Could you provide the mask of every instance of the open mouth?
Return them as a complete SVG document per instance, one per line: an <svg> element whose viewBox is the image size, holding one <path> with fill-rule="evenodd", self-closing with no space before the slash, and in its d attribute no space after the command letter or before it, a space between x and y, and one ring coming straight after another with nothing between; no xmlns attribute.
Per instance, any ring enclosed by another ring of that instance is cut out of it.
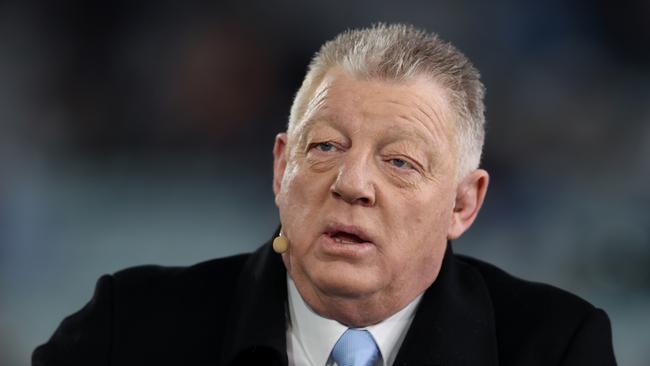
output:
<svg viewBox="0 0 650 366"><path fill-rule="evenodd" d="M348 244L356 244L365 242L367 242L355 234L339 231L332 233L328 235L335 241L339 243Z"/></svg>
<svg viewBox="0 0 650 366"><path fill-rule="evenodd" d="M356 227L352 226L336 225L331 225L325 232L325 234L338 243L345 244L355 244L368 243L372 241L362 230Z"/></svg>

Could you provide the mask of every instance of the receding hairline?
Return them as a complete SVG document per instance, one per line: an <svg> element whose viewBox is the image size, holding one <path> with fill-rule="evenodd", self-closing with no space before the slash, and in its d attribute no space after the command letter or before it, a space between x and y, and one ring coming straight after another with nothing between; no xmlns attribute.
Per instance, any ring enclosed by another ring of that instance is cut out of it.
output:
<svg viewBox="0 0 650 366"><path fill-rule="evenodd" d="M345 31L323 45L313 58L302 84L297 93L291 108L288 129L290 133L296 123L304 117L307 105L325 76L334 67L341 67L357 78L364 79L377 79L389 82L407 81L424 74L446 91L448 103L452 110L456 144L459 152L457 165L459 175L465 175L479 166L485 135L484 125L485 121L483 100L485 91L478 71L464 54L450 43L443 40L435 33L421 30L410 25L400 24L378 24L369 28Z"/></svg>
<svg viewBox="0 0 650 366"><path fill-rule="evenodd" d="M289 122L291 126L305 121L305 117L312 111L308 107L317 100L317 97L330 87L322 84L328 80L340 76L349 77L357 81L376 82L383 83L388 85L405 86L409 86L416 83L425 83L436 90L429 95L442 102L439 104L444 107L445 116L441 116L437 109L432 110L434 115L433 117L420 109L420 112L428 116L431 120L447 124L455 130L457 126L455 120L460 117L452 104L451 100L450 91L442 83L426 73L422 72L412 75L407 78L402 78L398 79L379 75L358 75L346 69L341 65L335 64L328 68L318 75L318 79L311 80L311 85L309 85L309 93L303 93L306 98L302 106L301 114Z"/></svg>
<svg viewBox="0 0 650 366"><path fill-rule="evenodd" d="M431 121L437 132L443 127L445 137L449 140L452 148L458 151L458 145L453 137L457 132L458 126L456 121L459 117L450 101L449 91L437 80L433 80L431 76L424 73L415 74L407 79L395 79L378 76L356 75L338 65L335 65L322 74L318 82L311 86L311 95L308 99L300 117L293 121L288 132L291 137L299 126L301 132L320 119L337 119L332 115L318 115L322 112L317 109L313 110L308 107L314 103L318 103L317 97L330 90L329 85L323 84L338 77L348 77L356 81L373 82L390 85L410 87L416 84L422 84L431 89L431 93L425 95L426 97L435 99L436 108L431 105L431 100L424 100L421 95L417 95L417 101L414 108L425 118L418 119L421 124L425 120ZM402 117L410 120L414 118ZM433 135L440 135L438 132Z"/></svg>
<svg viewBox="0 0 650 366"><path fill-rule="evenodd" d="M408 80L399 80L376 77L357 77L344 70L335 67L328 71L314 90L314 96L310 99L309 104L319 106L305 112L302 118L295 121L295 125L289 133L289 144L300 151L314 129L320 127L331 128L345 134L350 132L346 126L346 120L337 109L331 110L327 102L330 91L337 90L336 81L346 80L356 82L376 83L382 87L403 87L411 96L406 105L404 101L394 96L390 97L381 103L393 103L409 108L413 114L405 110L394 115L395 121L402 120L410 123L396 123L384 137L390 141L404 140L405 137L424 148L427 153L427 170L432 167L431 163L439 159L442 146L456 158L460 152L455 136L457 126L454 119L457 118L454 109L449 103L446 88L426 74L416 75ZM415 127L413 123L423 126L424 130ZM319 96L323 96L322 103L318 100ZM418 89L411 94L413 87Z"/></svg>

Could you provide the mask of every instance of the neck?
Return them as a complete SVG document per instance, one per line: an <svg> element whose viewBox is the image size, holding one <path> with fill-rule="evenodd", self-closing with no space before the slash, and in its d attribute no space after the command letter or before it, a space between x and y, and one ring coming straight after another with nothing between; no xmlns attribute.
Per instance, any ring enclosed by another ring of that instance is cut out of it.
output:
<svg viewBox="0 0 650 366"><path fill-rule="evenodd" d="M308 287L304 288L297 283L296 284L298 291L305 302L311 309L319 315L326 318L335 320L349 327L365 327L379 323L400 311L418 297L428 286L408 294L373 294L368 296L356 297L334 294L328 294L313 288Z"/></svg>

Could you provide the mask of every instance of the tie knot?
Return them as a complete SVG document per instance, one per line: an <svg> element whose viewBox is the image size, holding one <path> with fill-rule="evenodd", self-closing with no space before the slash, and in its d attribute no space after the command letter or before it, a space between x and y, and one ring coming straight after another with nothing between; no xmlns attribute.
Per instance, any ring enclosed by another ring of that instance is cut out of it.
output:
<svg viewBox="0 0 650 366"><path fill-rule="evenodd" d="M373 366L380 356L380 352L371 334L367 330L347 329L339 339L332 350L332 358L338 366Z"/></svg>

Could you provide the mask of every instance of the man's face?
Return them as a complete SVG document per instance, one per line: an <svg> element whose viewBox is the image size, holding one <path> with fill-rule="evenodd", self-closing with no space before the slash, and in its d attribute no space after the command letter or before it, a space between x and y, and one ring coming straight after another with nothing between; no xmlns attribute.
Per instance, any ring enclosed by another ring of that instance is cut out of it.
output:
<svg viewBox="0 0 650 366"><path fill-rule="evenodd" d="M325 77L314 93L304 115L289 136L280 135L276 141L274 189L284 234L290 241L289 250L283 256L286 267L301 294L310 306L326 317L341 318L328 304L342 304L348 300L366 301L387 309L403 307L430 285L437 276L446 246L456 198L456 156L453 140L452 113L442 88L424 77L405 82L359 80L340 70L334 68Z"/></svg>

